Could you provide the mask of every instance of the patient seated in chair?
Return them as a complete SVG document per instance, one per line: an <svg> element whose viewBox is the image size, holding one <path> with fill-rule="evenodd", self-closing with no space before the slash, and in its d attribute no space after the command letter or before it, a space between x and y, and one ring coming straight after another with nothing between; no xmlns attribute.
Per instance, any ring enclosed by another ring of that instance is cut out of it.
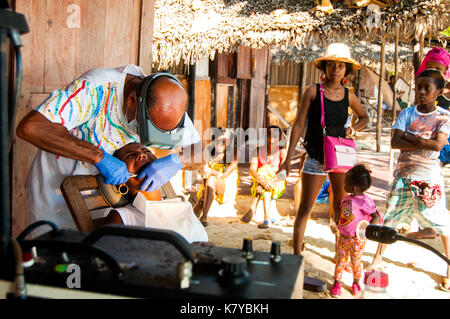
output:
<svg viewBox="0 0 450 319"><path fill-rule="evenodd" d="M131 177L126 184L119 185L118 189L125 188L126 192L125 196L130 204L123 207L115 208L109 208L106 220L106 224L121 224L133 226L143 226L171 230L176 232L183 236L189 242L208 242L208 237L206 231L193 212L191 204L187 202L175 202L172 200L161 201L161 196L159 190L152 192L139 191L140 183L144 180ZM127 164L128 172L138 175L141 169L157 159L155 155L146 147L138 143L129 143L116 151L113 155Z"/></svg>

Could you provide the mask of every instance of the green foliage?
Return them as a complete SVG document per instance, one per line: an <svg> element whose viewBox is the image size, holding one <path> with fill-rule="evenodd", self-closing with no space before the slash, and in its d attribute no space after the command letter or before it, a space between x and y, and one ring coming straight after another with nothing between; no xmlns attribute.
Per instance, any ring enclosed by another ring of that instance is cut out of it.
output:
<svg viewBox="0 0 450 319"><path fill-rule="evenodd" d="M450 37L450 25L447 29L442 32L442 34L446 36L446 37Z"/></svg>

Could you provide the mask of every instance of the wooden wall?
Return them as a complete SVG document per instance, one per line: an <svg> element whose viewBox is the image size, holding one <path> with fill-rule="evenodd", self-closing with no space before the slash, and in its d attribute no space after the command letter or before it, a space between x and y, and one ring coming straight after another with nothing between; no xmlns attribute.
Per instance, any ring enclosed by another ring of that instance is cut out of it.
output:
<svg viewBox="0 0 450 319"><path fill-rule="evenodd" d="M265 108L266 104L268 48L254 49L246 47L240 47L237 52L231 53L218 53L214 61L212 61L210 68L210 73L212 77L214 96L209 97L213 100L215 118L211 121L218 127L227 127L260 128L265 125Z"/></svg>
<svg viewBox="0 0 450 319"><path fill-rule="evenodd" d="M290 63L279 64L271 63L270 68L270 85L299 85L300 81L301 73L301 63L288 62Z"/></svg>
<svg viewBox="0 0 450 319"><path fill-rule="evenodd" d="M90 69L98 67L117 67L132 63L140 65L146 73L151 73L151 46L153 35L153 18L154 0L15 0L13 4L16 11L25 15L31 32L23 36L23 82L15 126L29 111L34 109L54 90L64 88L78 76ZM25 141L15 138L13 142L12 216L12 233L14 237L28 225L28 212L25 183L29 168L37 149Z"/></svg>
<svg viewBox="0 0 450 319"><path fill-rule="evenodd" d="M288 62L281 64L271 63L270 68L270 85L286 85L290 86L295 85L299 86L301 75L301 63ZM320 71L315 68L312 63L305 62L306 72L306 87L314 83L317 83L320 79Z"/></svg>
<svg viewBox="0 0 450 319"><path fill-rule="evenodd" d="M203 144L207 143L208 137L204 134L206 130L210 128L210 119L211 111L210 113L211 101L211 89L209 80L196 80L195 86L195 116L194 125L197 130L201 136Z"/></svg>
<svg viewBox="0 0 450 319"><path fill-rule="evenodd" d="M257 128L261 128L265 126L266 93L267 81L267 75L269 59L269 51L267 47L260 49L252 49L252 78L250 92L249 119L249 127Z"/></svg>
<svg viewBox="0 0 450 319"><path fill-rule="evenodd" d="M228 106L229 99L228 101L229 91L234 87L231 85L221 84L217 84L216 91L216 119L217 127L221 127L224 128L228 127L227 124L228 113L229 105Z"/></svg>
<svg viewBox="0 0 450 319"><path fill-rule="evenodd" d="M270 78L268 90L268 104L274 108L292 125L295 121L296 116L299 103L300 103L301 95L299 94L302 70L302 63L288 62L283 64L279 64L271 63L270 68ZM304 90L309 86L315 83L318 83L320 79L320 72L314 67L312 63L304 63L305 71ZM277 125L283 128L287 127L273 114L269 111L268 118L269 123L266 125Z"/></svg>
<svg viewBox="0 0 450 319"><path fill-rule="evenodd" d="M205 131L210 128L210 113L211 95L211 91L210 80L205 78L201 78L197 77L195 83L195 106L193 123L202 140L202 143L208 143L208 139L205 135ZM177 75L186 91L188 91L188 87L189 85L186 77L182 75ZM224 116L225 126L226 124L226 113ZM226 100L225 103L225 108L226 106ZM219 120L222 121L222 118Z"/></svg>
<svg viewBox="0 0 450 319"><path fill-rule="evenodd" d="M268 92L268 104L277 110L291 126L294 124L296 118L297 110L299 103L299 87L295 85L271 85ZM276 125L282 128L286 128L286 126L274 115L270 111L269 116L269 121L268 125Z"/></svg>
<svg viewBox="0 0 450 319"><path fill-rule="evenodd" d="M378 83L375 84L369 74L368 68L362 67L361 72L361 77L360 86L361 96L364 97L375 97L374 86L375 85L379 86L378 85Z"/></svg>

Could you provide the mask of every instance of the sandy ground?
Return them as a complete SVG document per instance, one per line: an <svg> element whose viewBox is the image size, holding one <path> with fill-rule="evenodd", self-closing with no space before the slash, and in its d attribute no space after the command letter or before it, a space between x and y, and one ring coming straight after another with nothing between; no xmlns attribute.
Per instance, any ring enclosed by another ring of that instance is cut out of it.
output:
<svg viewBox="0 0 450 319"><path fill-rule="evenodd" d="M248 224L243 223L238 220L250 207L251 197L247 195L238 195L236 202L220 205L215 202L212 207L208 218L209 224L206 228L210 241L216 245L224 247L241 248L244 238L252 238L254 250L270 251L271 241L280 241L282 253L293 254L293 249L291 243L295 210L293 198L285 198L274 202L272 218L278 219L278 224L272 224L268 230L257 229L257 223L262 220L263 212L263 206L261 201L253 221ZM392 297L402 298L450 299L450 293L439 290L438 285L446 270L446 263L433 253L419 246L403 242L398 242L387 247L382 266L389 275ZM328 215L328 204L317 204L313 209L313 216L308 223L305 234L306 248L303 254L305 263L305 275L325 281L329 290L333 283L334 265L335 237L329 229L327 219L319 217ZM357 141L360 156L360 160L371 167L374 179L374 183L368 193L374 200L380 212L384 213L384 206L389 184L392 179L392 172L388 171L389 145L390 133L388 129L383 130L382 137L381 152L375 152L375 137L374 128L365 132L359 133ZM363 259L364 267L370 266L377 247L377 242L367 241ZM341 298L354 298L350 293L350 287L353 279L351 273L345 273L343 277L343 285L344 289ZM327 299L332 297L327 293L317 293L304 290L304 299ZM440 239L423 240L442 252L442 245ZM450 167L445 168L446 185L450 185ZM449 203L450 192L447 186L446 198ZM291 182L287 187L293 187Z"/></svg>

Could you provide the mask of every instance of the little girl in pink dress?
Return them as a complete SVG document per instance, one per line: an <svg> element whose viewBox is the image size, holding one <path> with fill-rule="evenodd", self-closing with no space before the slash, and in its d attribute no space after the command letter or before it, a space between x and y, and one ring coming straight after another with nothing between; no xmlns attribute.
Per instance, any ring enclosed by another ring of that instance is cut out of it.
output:
<svg viewBox="0 0 450 319"><path fill-rule="evenodd" d="M342 287L341 283L342 275L348 265L348 261L350 261L353 277L352 294L355 295L361 290L359 283L362 273L362 257L365 246L365 241L359 239L356 235L356 229L360 222L364 220L373 224L382 222L382 217L378 211L372 199L363 193L372 185L372 179L369 171L363 164L358 164L348 171L345 176L344 190L349 194L344 197L341 203L341 213L338 220L332 222L332 231L339 231L338 247L338 251L334 277L335 281L330 293L334 297L339 297L342 293Z"/></svg>

